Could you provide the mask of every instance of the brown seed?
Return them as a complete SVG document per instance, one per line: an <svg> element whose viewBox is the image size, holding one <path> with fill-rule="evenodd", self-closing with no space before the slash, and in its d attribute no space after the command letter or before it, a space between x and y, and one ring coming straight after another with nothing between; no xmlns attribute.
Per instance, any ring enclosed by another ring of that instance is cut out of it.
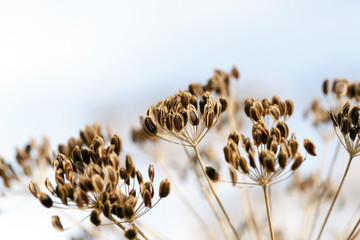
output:
<svg viewBox="0 0 360 240"><path fill-rule="evenodd" d="M168 196L170 192L170 181L169 183L168 179L164 179L160 184L159 190L159 194L160 198L164 198Z"/></svg>
<svg viewBox="0 0 360 240"><path fill-rule="evenodd" d="M241 156L238 162L239 162L239 165L243 172L247 174L250 172L250 169L249 169L245 158Z"/></svg>
<svg viewBox="0 0 360 240"><path fill-rule="evenodd" d="M136 238L138 231L138 230L135 225L132 225L131 228L126 229L124 234L126 238L131 240Z"/></svg>
<svg viewBox="0 0 360 240"><path fill-rule="evenodd" d="M303 158L301 154L299 153L297 153L294 157L294 162L291 167L291 171L292 169L293 171L297 170L303 161Z"/></svg>
<svg viewBox="0 0 360 240"><path fill-rule="evenodd" d="M153 136L157 134L157 128L155 122L151 119L153 118L147 117L145 117L144 121L144 125L143 125L145 132L151 136Z"/></svg>
<svg viewBox="0 0 360 240"><path fill-rule="evenodd" d="M350 110L349 114L351 121L353 125L357 125L359 121L359 112L360 108L357 104L357 106L355 106Z"/></svg>
<svg viewBox="0 0 360 240"><path fill-rule="evenodd" d="M105 200L103 211L104 216L108 218L112 217L111 216L111 204L109 200L107 200L106 202Z"/></svg>
<svg viewBox="0 0 360 240"><path fill-rule="evenodd" d="M281 150L278 155L278 161L281 168L284 169L286 167L288 158L289 158L287 151L283 150Z"/></svg>
<svg viewBox="0 0 360 240"><path fill-rule="evenodd" d="M217 170L212 167L207 166L205 170L206 174L210 180L212 180L214 182L218 182L219 180L219 174Z"/></svg>
<svg viewBox="0 0 360 240"><path fill-rule="evenodd" d="M254 155L253 153L248 153L249 162L251 167L256 168L256 165Z"/></svg>
<svg viewBox="0 0 360 240"><path fill-rule="evenodd" d="M323 92L326 96L329 90L329 79L326 79L323 83L323 87L322 90L323 88Z"/></svg>
<svg viewBox="0 0 360 240"><path fill-rule="evenodd" d="M238 133L235 132L237 131L234 131L229 134L228 139L231 139L238 145L240 137Z"/></svg>
<svg viewBox="0 0 360 240"><path fill-rule="evenodd" d="M91 177L92 184L94 188L95 191L99 193L102 193L104 190L104 181L100 175L99 175L96 174Z"/></svg>
<svg viewBox="0 0 360 240"><path fill-rule="evenodd" d="M231 163L233 161L232 156L233 156L232 153L231 149L229 145L226 145L223 150L226 162Z"/></svg>
<svg viewBox="0 0 360 240"><path fill-rule="evenodd" d="M52 216L52 226L59 231L64 231L64 229L62 225L58 216Z"/></svg>
<svg viewBox="0 0 360 240"><path fill-rule="evenodd" d="M237 182L237 175L236 171L233 167L229 167L230 176L233 186L235 186Z"/></svg>
<svg viewBox="0 0 360 240"><path fill-rule="evenodd" d="M294 111L294 105L292 100L288 99L285 101L286 106L287 114L289 117L292 116L292 115Z"/></svg>
<svg viewBox="0 0 360 240"><path fill-rule="evenodd" d="M197 126L199 123L199 118L195 110L191 110L189 113L189 122L192 124L190 125Z"/></svg>
<svg viewBox="0 0 360 240"><path fill-rule="evenodd" d="M349 134L351 140L354 141L358 133L358 131L355 127L351 127Z"/></svg>
<svg viewBox="0 0 360 240"><path fill-rule="evenodd" d="M296 152L297 154L298 146L298 141L297 143L296 139L293 138L289 140L288 143L289 148L290 152L291 157L292 156L295 156Z"/></svg>
<svg viewBox="0 0 360 240"><path fill-rule="evenodd" d="M235 79L239 79L239 75L240 76L238 71L236 67L234 66L231 73L235 78Z"/></svg>
<svg viewBox="0 0 360 240"><path fill-rule="evenodd" d="M266 170L271 171L269 172L274 172L276 171L275 166L275 161L274 154L271 152L267 152L265 159L264 158Z"/></svg>
<svg viewBox="0 0 360 240"><path fill-rule="evenodd" d="M150 192L147 190L145 190L142 196L143 197L144 205L147 207L151 208L152 206L152 200Z"/></svg>
<svg viewBox="0 0 360 240"><path fill-rule="evenodd" d="M38 198L43 206L47 208L51 208L53 204L53 203L52 199L45 193L41 192L38 194Z"/></svg>
<svg viewBox="0 0 360 240"><path fill-rule="evenodd" d="M250 114L250 108L251 108L254 101L254 99L249 98L245 100L244 107L245 114L250 118L251 117Z"/></svg>
<svg viewBox="0 0 360 240"><path fill-rule="evenodd" d="M48 177L46 177L45 181L45 185L46 187L52 195L55 195L55 191Z"/></svg>
<svg viewBox="0 0 360 240"><path fill-rule="evenodd" d="M315 156L317 155L315 151L315 146L313 142L309 139L304 139L304 140L303 144L305 149L310 155Z"/></svg>
<svg viewBox="0 0 360 240"><path fill-rule="evenodd" d="M351 126L351 122L350 122L349 118L345 117L342 119L341 120L341 131L343 135L347 135L350 131Z"/></svg>
<svg viewBox="0 0 360 240"><path fill-rule="evenodd" d="M148 175L151 182L153 182L154 178L155 170L154 169L154 165L150 164L152 165L149 165L148 171Z"/></svg>
<svg viewBox="0 0 360 240"><path fill-rule="evenodd" d="M250 118L257 122L258 121L260 120L260 116L261 116L258 110L256 110L258 109L254 107L250 107Z"/></svg>
<svg viewBox="0 0 360 240"><path fill-rule="evenodd" d="M221 97L219 100L221 104L221 112L225 112L226 110L228 105L228 101L225 99L227 98Z"/></svg>
<svg viewBox="0 0 360 240"><path fill-rule="evenodd" d="M215 117L215 114L213 110L211 110L207 111L204 115L204 118L205 126L209 129L213 126Z"/></svg>
<svg viewBox="0 0 360 240"><path fill-rule="evenodd" d="M122 149L122 141L119 135L116 134L112 137L111 137L110 141L113 146L114 144L114 151L117 155L118 156L119 156Z"/></svg>
<svg viewBox="0 0 360 240"><path fill-rule="evenodd" d="M122 213L124 217L124 218L129 219L131 219L134 215L134 209L132 205L128 202L126 202L122 208ZM148 199L148 196L145 198ZM150 199L151 201L151 198Z"/></svg>
<svg viewBox="0 0 360 240"><path fill-rule="evenodd" d="M90 214L90 220L95 226L99 226L101 223L100 214L98 210L93 210Z"/></svg>
<svg viewBox="0 0 360 240"><path fill-rule="evenodd" d="M329 117L330 119L333 123L334 127L338 127L339 125L337 121L337 117L336 117L334 112L331 110L329 112Z"/></svg>
<svg viewBox="0 0 360 240"><path fill-rule="evenodd" d="M31 181L29 184L29 189L33 196L37 198L38 198L38 194L41 192L39 187L38 187L37 183Z"/></svg>
<svg viewBox="0 0 360 240"><path fill-rule="evenodd" d="M278 107L279 106L270 106L270 114L276 122L277 121L280 119L280 111Z"/></svg>
<svg viewBox="0 0 360 240"><path fill-rule="evenodd" d="M185 125L184 124L184 119L182 115L178 113L176 113L173 118L173 125L174 129L176 132L180 132L182 130Z"/></svg>

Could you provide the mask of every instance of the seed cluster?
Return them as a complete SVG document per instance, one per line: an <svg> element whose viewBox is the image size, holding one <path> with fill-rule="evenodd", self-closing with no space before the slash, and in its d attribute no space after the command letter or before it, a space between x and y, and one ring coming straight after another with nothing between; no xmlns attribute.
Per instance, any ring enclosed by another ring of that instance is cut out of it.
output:
<svg viewBox="0 0 360 240"><path fill-rule="evenodd" d="M282 101L278 96L274 96L271 102L267 99L261 101L252 99L246 99L244 109L246 114L251 120L253 124L252 131L252 139L241 134L234 132L230 133L227 144L224 148L224 154L226 162L230 164L230 174L234 185L238 184L236 175L236 171L245 174L256 183L259 185L264 186L277 182L282 178L291 174L298 169L304 160L304 158L298 151L298 145L294 132L289 138L289 129L284 120L292 115L294 107L291 100ZM304 139L304 147L308 153L315 156L315 146L310 139ZM242 147L246 154L240 154L239 145ZM285 171L287 166L291 166L289 171Z"/></svg>
<svg viewBox="0 0 360 240"><path fill-rule="evenodd" d="M147 109L143 125L145 132L152 136L157 136L161 138L169 139L174 138L182 143L187 143L192 146L196 146L206 134L208 130L212 128L217 122L221 113L225 112L227 105L227 101L225 98L221 98L216 102L210 92L206 91L201 94L194 90L195 91L182 91L160 102L156 106L152 106Z"/></svg>
<svg viewBox="0 0 360 240"><path fill-rule="evenodd" d="M122 222L131 224L148 211L162 198L167 197L170 192L170 182L166 179L162 181L159 188L159 199L155 204L154 200L155 192L153 184L155 172L154 168L151 164L148 169L148 173L149 181L145 182L141 172L137 170L133 161L130 155L125 155L125 165L121 166L119 157L122 149L122 139L116 134L112 135L109 140L109 146L105 145L104 139L100 134L100 128L96 125L94 126L87 126L84 130L80 132L80 139L70 138L67 145L59 145L59 153L55 158L52 163L55 174L55 179L56 185L54 188L48 177L45 182L45 186L53 196L61 200L61 203L69 207L91 210L90 217L90 221L97 226L102 223L100 216L102 213L106 218L118 217ZM29 188L32 194L46 207L52 207L54 203L50 196L40 190L36 183L31 182ZM60 221L57 217L52 219L53 225L58 229L62 229ZM126 236L134 236L127 232Z"/></svg>
<svg viewBox="0 0 360 240"><path fill-rule="evenodd" d="M351 108L350 105L350 99L342 108L340 111L336 112L330 110L329 115L336 133L340 141L343 145L350 155L354 156L358 155L360 151L359 134L360 129L359 116L360 106L358 105Z"/></svg>

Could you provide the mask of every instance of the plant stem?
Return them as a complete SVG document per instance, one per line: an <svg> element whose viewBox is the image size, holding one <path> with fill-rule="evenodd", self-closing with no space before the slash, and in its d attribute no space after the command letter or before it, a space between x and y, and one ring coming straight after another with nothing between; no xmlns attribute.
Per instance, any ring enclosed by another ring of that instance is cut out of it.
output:
<svg viewBox="0 0 360 240"><path fill-rule="evenodd" d="M354 234L360 223L360 217L359 219L355 225L352 231L347 239L348 240L350 240Z"/></svg>
<svg viewBox="0 0 360 240"><path fill-rule="evenodd" d="M346 177L352 161L353 157L351 154L349 157L349 160L344 174L340 184L336 193L331 204L330 208L324 221L321 229L317 238L317 240L319 240L321 236L326 224L332 210L337 199L343 184Z"/></svg>
<svg viewBox="0 0 360 240"><path fill-rule="evenodd" d="M195 217L198 221L201 226L202 226L201 229L207 234L210 239L214 240L216 239L215 236L195 209L186 197L182 190L181 189L177 184L176 181L174 181L166 167L162 162L158 162L158 165L163 172L169 179L175 188L176 192L180 198L180 199L184 205Z"/></svg>
<svg viewBox="0 0 360 240"><path fill-rule="evenodd" d="M122 229L125 233L126 229L126 228L112 216L110 216L109 219ZM151 240L141 231L138 227L138 231L139 233L144 239L149 240ZM138 240L140 239L136 237L135 239Z"/></svg>
<svg viewBox="0 0 360 240"><path fill-rule="evenodd" d="M313 212L314 212L314 215L312 219L311 229L310 230L308 239L312 239L312 237L317 221L319 216L320 208L324 200L323 198L326 192L326 186L330 181L335 164L341 145L340 141L339 143L338 141L337 144L335 152L332 159L330 168L325 181L321 184L321 191L320 195L316 200L316 206Z"/></svg>
<svg viewBox="0 0 360 240"><path fill-rule="evenodd" d="M204 175L214 196L217 202L226 218L227 221L233 232L236 237L236 239L240 240L240 238L236 230L232 224L230 219L226 211L216 193L211 181L208 177L205 170L205 167L201 158L200 154L196 145L193 146L194 149L199 162Z"/></svg>
<svg viewBox="0 0 360 240"><path fill-rule="evenodd" d="M204 195L205 195L206 198L217 219L218 220L223 231L226 236L226 238L231 240L232 238L223 220L215 206L210 196L209 191L204 184L201 177L202 177L201 172L198 171L195 164L185 146L184 148L185 152L188 157L192 167L194 171Z"/></svg>
<svg viewBox="0 0 360 240"><path fill-rule="evenodd" d="M275 240L272 224L271 214L270 210L269 201L267 190L267 186L263 186L263 190L265 198L266 207L268 220L270 233L271 237L272 240Z"/></svg>

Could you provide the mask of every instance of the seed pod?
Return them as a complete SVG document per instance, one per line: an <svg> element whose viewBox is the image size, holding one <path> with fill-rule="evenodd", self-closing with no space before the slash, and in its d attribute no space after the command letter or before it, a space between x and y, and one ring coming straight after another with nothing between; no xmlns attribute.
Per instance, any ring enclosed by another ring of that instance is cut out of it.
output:
<svg viewBox="0 0 360 240"><path fill-rule="evenodd" d="M168 179L165 179L161 181L159 189L159 196L160 198L164 198L168 196L170 192L170 181L169 183Z"/></svg>
<svg viewBox="0 0 360 240"><path fill-rule="evenodd" d="M116 134L112 137L111 137L110 141L113 146L114 144L114 152L115 152L117 156L119 156L122 149L122 141L119 135Z"/></svg>
<svg viewBox="0 0 360 240"><path fill-rule="evenodd" d="M237 175L236 171L233 167L229 167L230 176L233 186L235 186L237 182Z"/></svg>
<svg viewBox="0 0 360 240"><path fill-rule="evenodd" d="M174 129L176 132L180 132L183 129L184 125L184 119L182 115L178 113L176 113L173 118L173 125Z"/></svg>
<svg viewBox="0 0 360 240"><path fill-rule="evenodd" d="M297 143L296 139L293 138L289 140L288 143L289 151L291 156L295 156L296 152L297 154L298 146L298 141Z"/></svg>
<svg viewBox="0 0 360 240"><path fill-rule="evenodd" d="M140 186L143 182L143 178L141 173L138 169L136 172L137 180Z"/></svg>
<svg viewBox="0 0 360 240"><path fill-rule="evenodd" d="M264 162L265 160L265 167L267 171L273 172L277 171L275 169L275 161L274 154L271 153L273 152L267 152L266 156Z"/></svg>
<svg viewBox="0 0 360 240"><path fill-rule="evenodd" d="M303 144L305 149L310 155L315 156L317 155L315 151L315 146L313 142L309 139L304 139L304 140Z"/></svg>
<svg viewBox="0 0 360 240"><path fill-rule="evenodd" d="M345 117L341 120L341 131L343 135L347 135L350 131L351 124L349 118Z"/></svg>
<svg viewBox="0 0 360 240"><path fill-rule="evenodd" d="M337 120L337 116L336 118L335 114L331 109L329 112L329 116L330 120L334 123L333 124L334 127L338 127L339 125Z"/></svg>
<svg viewBox="0 0 360 240"><path fill-rule="evenodd" d="M108 218L112 217L111 216L111 204L109 200L107 200L106 202L105 200L103 211L104 216Z"/></svg>
<svg viewBox="0 0 360 240"><path fill-rule="evenodd" d="M38 187L37 183L31 181L29 184L29 189L33 196L37 198L38 198L38 194L41 192L39 187Z"/></svg>
<svg viewBox="0 0 360 240"><path fill-rule="evenodd" d="M134 215L134 209L132 205L128 202L126 202L122 208L122 215L127 219L131 219ZM146 198L148 199L148 195ZM150 199L151 201L151 198Z"/></svg>
<svg viewBox="0 0 360 240"><path fill-rule="evenodd" d="M228 100L227 102L226 98L222 97L219 99L221 106L221 112L225 112L227 108L228 104Z"/></svg>
<svg viewBox="0 0 360 240"><path fill-rule="evenodd" d="M297 153L294 157L294 162L291 167L291 171L292 169L293 171L297 170L303 161L303 158L301 154L299 153Z"/></svg>
<svg viewBox="0 0 360 240"><path fill-rule="evenodd" d="M360 107L359 106L355 106L350 110L349 114L351 121L353 125L357 125L359 121L359 111Z"/></svg>
<svg viewBox="0 0 360 240"><path fill-rule="evenodd" d="M286 106L286 110L287 114L289 117L292 116L292 115L294 111L294 105L292 100L288 99L285 101Z"/></svg>
<svg viewBox="0 0 360 240"><path fill-rule="evenodd" d="M52 195L55 195L55 191L48 177L45 179L45 185L46 187Z"/></svg>
<svg viewBox="0 0 360 240"><path fill-rule="evenodd" d="M281 134L281 137L285 138L286 140L289 134L289 129L286 123L284 122L278 122L276 126L276 128L278 128Z"/></svg>
<svg viewBox="0 0 360 240"><path fill-rule="evenodd" d="M130 176L132 172L135 167L131 156L128 153L125 158L125 165L126 173L129 177Z"/></svg>
<svg viewBox="0 0 360 240"><path fill-rule="evenodd" d="M152 200L150 192L147 190L145 190L142 196L143 198L143 200L145 207L151 208L152 206Z"/></svg>
<svg viewBox="0 0 360 240"><path fill-rule="evenodd" d="M94 190L98 193L102 193L104 189L104 180L98 175L96 174L91 177L92 185L94 186Z"/></svg>
<svg viewBox="0 0 360 240"><path fill-rule="evenodd" d="M236 67L234 66L231 73L233 77L234 75L235 79L239 79L240 76L238 71Z"/></svg>
<svg viewBox="0 0 360 240"><path fill-rule="evenodd" d="M328 94L329 88L329 79L326 79L323 83L323 87L322 90L323 88L323 92L326 96Z"/></svg>
<svg viewBox="0 0 360 240"><path fill-rule="evenodd" d="M209 129L213 126L215 117L215 112L212 110L210 110L204 113L204 120L205 126Z"/></svg>
<svg viewBox="0 0 360 240"><path fill-rule="evenodd" d="M348 100L344 105L342 109L342 115L345 116L349 113L351 100Z"/></svg>
<svg viewBox="0 0 360 240"><path fill-rule="evenodd" d="M205 170L207 177L214 182L218 182L219 180L219 174L217 170L212 167L207 166Z"/></svg>
<svg viewBox="0 0 360 240"><path fill-rule="evenodd" d="M190 102L190 98L189 95L184 92L181 94L181 102L183 107L186 108Z"/></svg>
<svg viewBox="0 0 360 240"><path fill-rule="evenodd" d="M238 163L243 172L247 174L250 172L250 169L249 169L245 158L241 156L238 161Z"/></svg>
<svg viewBox="0 0 360 240"><path fill-rule="evenodd" d="M261 116L258 110L254 107L250 107L250 118L257 122L258 121L259 121Z"/></svg>
<svg viewBox="0 0 360 240"><path fill-rule="evenodd" d="M151 136L152 136L156 135L158 130L157 129L155 122L151 118L147 116L146 118L145 116L143 127L146 133L150 135Z"/></svg>
<svg viewBox="0 0 360 240"><path fill-rule="evenodd" d="M265 165L266 155L267 155L265 151L261 151L259 155L259 160L260 164L264 167Z"/></svg>
<svg viewBox="0 0 360 240"><path fill-rule="evenodd" d="M151 165L149 165L148 171L148 175L151 182L153 182L154 178L155 170L154 171L154 167L151 163Z"/></svg>
<svg viewBox="0 0 360 240"><path fill-rule="evenodd" d="M279 121L280 117L280 111L278 107L276 106L270 106L270 115L272 116L275 121Z"/></svg>
<svg viewBox="0 0 360 240"><path fill-rule="evenodd" d="M63 227L58 216L52 216L52 221L51 219L52 223L52 226L59 231L64 231Z"/></svg>
<svg viewBox="0 0 360 240"><path fill-rule="evenodd" d="M126 229L124 234L127 239L132 240L136 238L138 231L138 230L135 225L132 225L130 228Z"/></svg>
<svg viewBox="0 0 360 240"><path fill-rule="evenodd" d="M173 115L174 114L171 113L167 114L167 115L165 119L165 124L168 130L171 131L173 130Z"/></svg>
<svg viewBox="0 0 360 240"><path fill-rule="evenodd" d="M90 220L95 226L99 226L101 223L100 214L98 210L93 210L90 215Z"/></svg>
<svg viewBox="0 0 360 240"><path fill-rule="evenodd" d="M117 183L118 178L116 170L111 166L109 165L108 164L105 168L106 173L108 180L109 183L113 185L116 185Z"/></svg>
<svg viewBox="0 0 360 240"><path fill-rule="evenodd" d="M195 110L191 110L189 113L189 122L192 124L190 125L197 126L199 123L199 118Z"/></svg>
<svg viewBox="0 0 360 240"><path fill-rule="evenodd" d="M284 169L286 167L288 158L289 158L288 154L286 150L281 150L278 155L278 161L281 168Z"/></svg>
<svg viewBox="0 0 360 240"><path fill-rule="evenodd" d="M41 192L38 194L38 198L43 206L47 208L51 208L53 204L53 203L52 199L45 193Z"/></svg>
<svg viewBox="0 0 360 240"><path fill-rule="evenodd" d="M249 98L245 100L244 107L245 114L250 118L251 117L250 114L250 109L252 106L253 101L254 103L254 99Z"/></svg>
<svg viewBox="0 0 360 240"><path fill-rule="evenodd" d="M75 201L77 205L81 210L85 204L85 206L89 204L89 202L88 195L86 194L82 191L76 191L74 195Z"/></svg>
<svg viewBox="0 0 360 240"><path fill-rule="evenodd" d="M226 162L230 163L234 160L233 159L232 160L233 156L231 149L229 145L226 145L223 150Z"/></svg>
<svg viewBox="0 0 360 240"><path fill-rule="evenodd" d="M252 152L249 152L248 155L250 165L252 168L256 168L256 165L254 155Z"/></svg>
<svg viewBox="0 0 360 240"><path fill-rule="evenodd" d="M228 137L228 139L231 139L238 145L240 137L239 134L236 133L236 131L234 131L230 133Z"/></svg>
<svg viewBox="0 0 360 240"><path fill-rule="evenodd" d="M351 140L354 141L358 133L358 131L355 127L351 127L350 130L349 135Z"/></svg>

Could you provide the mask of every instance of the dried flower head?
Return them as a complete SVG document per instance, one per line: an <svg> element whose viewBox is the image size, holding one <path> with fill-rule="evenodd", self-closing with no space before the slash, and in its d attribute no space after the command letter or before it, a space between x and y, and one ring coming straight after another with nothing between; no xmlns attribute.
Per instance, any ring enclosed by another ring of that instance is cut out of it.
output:
<svg viewBox="0 0 360 240"><path fill-rule="evenodd" d="M298 142L293 132L289 138L289 129L285 121L288 117L292 115L294 108L292 100L281 101L278 96L274 96L271 101L264 99L262 100L246 99L244 109L246 114L253 123L252 132L252 139L241 134L234 132L230 133L227 144L224 148L224 154L226 162L231 165L231 176L233 184L237 184L236 175L235 170L247 176L257 184L262 186L266 186L280 181L290 175L297 170L304 160L302 154L298 152ZM305 139L306 149L311 155L315 155L315 146L310 140ZM245 154L238 148L240 144Z"/></svg>
<svg viewBox="0 0 360 240"><path fill-rule="evenodd" d="M102 138L100 133L95 127L87 126L85 130L81 130L79 139L72 138L68 141L68 145L60 147L63 153L59 153L52 162L53 169L55 173L55 181L56 185L54 188L49 179L45 179L45 185L52 196L59 199L62 204L70 208L91 209L90 220L95 226L102 225L101 214L112 220L115 216L120 219L122 223L127 223L131 224L137 219L154 207L160 199L166 197L170 191L170 185L165 179L160 186L160 198L154 202L155 191L153 185L155 171L152 165L149 166L148 173L149 181L144 182L141 172L137 169L130 155L126 155L124 163L120 163L121 141L119 136L115 134L109 138L109 145L104 144L107 142ZM58 206L59 202L53 202L49 195L42 192L35 183L31 182L29 188L35 197L46 207ZM53 224L58 229L62 229L61 225L58 219L53 218Z"/></svg>

